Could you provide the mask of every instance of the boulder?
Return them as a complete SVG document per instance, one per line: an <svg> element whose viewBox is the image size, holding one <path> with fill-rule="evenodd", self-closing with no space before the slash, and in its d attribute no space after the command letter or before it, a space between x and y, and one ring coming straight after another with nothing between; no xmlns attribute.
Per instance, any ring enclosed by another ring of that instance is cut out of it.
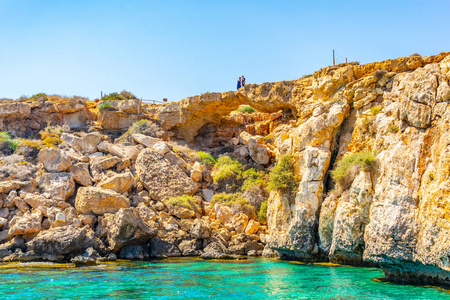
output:
<svg viewBox="0 0 450 300"><path fill-rule="evenodd" d="M95 238L93 231L86 227L82 228L77 228L71 225L62 227L52 228L46 231L39 233L34 239L27 243L28 250L34 251L34 252L39 254L64 255L82 253L87 249L91 247L102 254L105 250L101 241Z"/></svg>
<svg viewBox="0 0 450 300"><path fill-rule="evenodd" d="M181 253L177 246L172 242L167 240L162 239L159 237L155 237L157 238L152 239L150 245L150 256L152 257L159 258L172 257L176 257L181 256Z"/></svg>
<svg viewBox="0 0 450 300"><path fill-rule="evenodd" d="M150 256L150 251L147 245L125 245L121 250L119 254L119 258L129 260L141 260L148 259Z"/></svg>
<svg viewBox="0 0 450 300"><path fill-rule="evenodd" d="M90 247L84 251L82 255L77 256L71 259L71 262L75 264L77 266L82 266L97 265L97 260L101 258L99 254L94 248Z"/></svg>
<svg viewBox="0 0 450 300"><path fill-rule="evenodd" d="M191 236L196 239L205 239L210 237L211 235L211 227L205 220L199 219L195 219L192 225L191 230Z"/></svg>
<svg viewBox="0 0 450 300"><path fill-rule="evenodd" d="M133 140L140 144L144 145L146 147L151 148L157 143L161 141L160 139L156 138L141 134L133 134L132 136Z"/></svg>
<svg viewBox="0 0 450 300"><path fill-rule="evenodd" d="M165 142L161 141L159 141L152 147L154 151L155 151L161 155L164 155L170 151L170 149Z"/></svg>
<svg viewBox="0 0 450 300"><path fill-rule="evenodd" d="M140 151L140 148L136 146L127 146L120 144L111 144L108 149L111 154L119 157L123 159L129 159L135 161Z"/></svg>
<svg viewBox="0 0 450 300"><path fill-rule="evenodd" d="M191 173L191 179L196 182L201 182L203 178L203 172L201 164L199 162L195 162L192 168Z"/></svg>
<svg viewBox="0 0 450 300"><path fill-rule="evenodd" d="M227 250L225 246L218 242L213 242L206 246L207 247L203 249L203 252L200 257L203 259L234 259L235 257L228 254L227 255Z"/></svg>
<svg viewBox="0 0 450 300"><path fill-rule="evenodd" d="M61 139L68 143L71 147L83 153L93 153L97 151L97 146L101 141L101 134L97 132L93 132L85 134L81 132L79 136L75 135L66 133L61 134Z"/></svg>
<svg viewBox="0 0 450 300"><path fill-rule="evenodd" d="M119 157L115 156L101 156L99 157L95 156L90 158L90 163L92 175L95 179L101 179L101 178L100 174L104 171L109 169L113 167L117 164L122 161Z"/></svg>
<svg viewBox="0 0 450 300"><path fill-rule="evenodd" d="M201 254L202 241L200 240L194 239L192 240L186 240L181 242L178 247L181 252L182 256L196 256L200 254Z"/></svg>
<svg viewBox="0 0 450 300"><path fill-rule="evenodd" d="M109 189L119 193L123 193L129 191L133 186L135 182L134 177L130 172L126 172L128 173L114 174L114 175L103 180L97 184L97 188L98 187L106 189Z"/></svg>
<svg viewBox="0 0 450 300"><path fill-rule="evenodd" d="M155 221L157 218L156 212L148 207L148 206L144 204L146 203L140 202L137 208L140 218L146 223L148 223L152 221Z"/></svg>
<svg viewBox="0 0 450 300"><path fill-rule="evenodd" d="M180 219L184 219L191 218L195 217L195 211L192 210L187 208L178 206L174 206L173 209L173 215Z"/></svg>
<svg viewBox="0 0 450 300"><path fill-rule="evenodd" d="M260 223L251 219L248 223L247 228L246 226L245 233L248 234L256 234L261 225L260 224Z"/></svg>
<svg viewBox="0 0 450 300"><path fill-rule="evenodd" d="M43 163L45 169L49 172L60 172L65 171L72 165L71 161L67 155L59 149L53 148L42 148L38 154L38 158L41 163Z"/></svg>
<svg viewBox="0 0 450 300"><path fill-rule="evenodd" d="M211 189L202 189L202 194L205 201L210 202L214 194L214 191Z"/></svg>
<svg viewBox="0 0 450 300"><path fill-rule="evenodd" d="M145 243L149 241L152 237L156 236L158 229L155 227L151 227L140 218L138 210L135 208L129 208L123 209L122 207L115 215L112 223L108 229L107 236L110 249L114 251L119 251L124 245Z"/></svg>
<svg viewBox="0 0 450 300"><path fill-rule="evenodd" d="M88 186L92 184L92 179L89 172L89 164L87 163L78 163L76 164L71 166L70 169L70 173L71 173L74 180L74 181L83 186Z"/></svg>
<svg viewBox="0 0 450 300"><path fill-rule="evenodd" d="M229 220L225 223L224 227L229 230L232 231L237 231L235 232L240 233L244 232L248 224L249 220L248 216L247 215L243 213L238 213L240 214L235 215Z"/></svg>
<svg viewBox="0 0 450 300"><path fill-rule="evenodd" d="M139 155L136 162L136 170L138 178L143 184L148 191L151 198L155 200L163 200L175 196L180 196L184 194L193 195L197 190L197 186L194 181L187 176L179 167L173 165L160 154L149 148L142 151Z"/></svg>
<svg viewBox="0 0 450 300"><path fill-rule="evenodd" d="M28 212L22 215L18 214L10 221L10 225L9 234L12 235L16 235L33 234L37 233L41 231L41 224L43 216L43 212L39 210L35 210L32 212Z"/></svg>
<svg viewBox="0 0 450 300"><path fill-rule="evenodd" d="M43 173L38 179L37 181L40 187L41 186L43 191L48 193L56 200L66 200L74 194L75 188L75 183L70 173Z"/></svg>
<svg viewBox="0 0 450 300"><path fill-rule="evenodd" d="M255 162L259 164L266 165L270 162L270 157L271 159L270 153L267 147L267 146L257 142L255 138L250 138L249 142L248 143L248 147L249 153L251 157Z"/></svg>
<svg viewBox="0 0 450 300"><path fill-rule="evenodd" d="M7 194L12 190L16 190L21 188L25 186L29 183L31 183L28 181L24 182L15 180L10 180L12 181L6 181L0 182L0 194Z"/></svg>
<svg viewBox="0 0 450 300"><path fill-rule="evenodd" d="M214 205L214 209L216 213L216 219L217 219L222 223L224 224L230 220L233 216L234 215L231 208L227 206L217 203Z"/></svg>
<svg viewBox="0 0 450 300"><path fill-rule="evenodd" d="M79 213L93 213L98 215L102 215L106 213L116 213L120 209L129 207L129 199L122 195L111 190L108 190L96 187L81 187L78 191L75 201L75 207Z"/></svg>

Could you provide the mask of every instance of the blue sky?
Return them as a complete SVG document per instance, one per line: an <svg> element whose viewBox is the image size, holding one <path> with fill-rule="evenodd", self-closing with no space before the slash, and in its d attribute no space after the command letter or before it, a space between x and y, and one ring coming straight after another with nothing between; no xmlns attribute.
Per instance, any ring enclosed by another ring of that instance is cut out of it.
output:
<svg viewBox="0 0 450 300"><path fill-rule="evenodd" d="M248 84L295 79L315 71L332 63L332 49L336 50L338 62L348 59L365 63L414 54L429 55L450 50L450 24L448 20L450 1L252 1L206 1L70 0L0 0L0 97L16 98L41 92L49 94L78 95L93 99L100 96L100 91L109 92L128 90L141 98L161 100L165 96L171 101L206 92L220 92L235 89L237 78L244 73Z"/></svg>

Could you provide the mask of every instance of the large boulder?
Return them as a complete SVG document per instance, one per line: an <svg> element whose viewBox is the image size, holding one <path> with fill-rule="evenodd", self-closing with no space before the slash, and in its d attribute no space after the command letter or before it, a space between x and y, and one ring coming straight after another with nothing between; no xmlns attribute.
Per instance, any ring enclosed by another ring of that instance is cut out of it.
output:
<svg viewBox="0 0 450 300"><path fill-rule="evenodd" d="M75 183L70 173L44 173L38 178L38 182L39 186L41 186L43 191L48 193L56 200L66 200L74 194L75 188Z"/></svg>
<svg viewBox="0 0 450 300"><path fill-rule="evenodd" d="M135 208L129 208L123 209L122 207L115 215L112 223L108 229L107 236L110 249L114 251L119 251L124 245L146 243L157 234L158 230L156 227L151 227L140 218L138 210Z"/></svg>
<svg viewBox="0 0 450 300"><path fill-rule="evenodd" d="M136 170L139 180L149 192L149 196L153 199L158 200L163 200L175 196L186 194L193 195L197 190L197 186L194 181L190 178L177 166L172 165L171 163L160 154L149 148L142 151L139 155L136 162Z"/></svg>
<svg viewBox="0 0 450 300"><path fill-rule="evenodd" d="M71 166L70 169L70 173L71 173L74 180L74 181L83 186L88 186L92 184L92 179L89 172L89 164L87 163L78 163L76 164Z"/></svg>
<svg viewBox="0 0 450 300"><path fill-rule="evenodd" d="M255 138L250 138L248 144L248 149L251 157L256 163L264 165L268 164L270 161L270 153L268 150L267 146L257 142Z"/></svg>
<svg viewBox="0 0 450 300"><path fill-rule="evenodd" d="M93 153L97 151L97 146L101 141L101 134L97 132L94 132L85 134L83 133L76 135L65 133L61 134L61 139L65 141L75 149L83 153Z"/></svg>
<svg viewBox="0 0 450 300"><path fill-rule="evenodd" d="M63 255L83 253L87 248L91 247L99 252L103 253L105 249L101 241L94 236L94 232L87 227L81 228L77 228L73 226L65 226L63 227L52 228L37 235L34 239L27 243L28 250L32 250L36 253L41 254Z"/></svg>
<svg viewBox="0 0 450 300"><path fill-rule="evenodd" d="M41 231L41 224L43 217L43 212L39 210L35 210L32 212L28 212L24 214L19 214L14 217L10 222L10 226L9 233L11 235L16 235L33 234L37 233Z"/></svg>
<svg viewBox="0 0 450 300"><path fill-rule="evenodd" d="M102 215L106 213L115 213L122 208L126 208L130 206L128 198L116 192L96 187L81 187L78 191L75 201L75 207L79 213L85 214L86 213L93 213L98 215Z"/></svg>
<svg viewBox="0 0 450 300"><path fill-rule="evenodd" d="M144 145L145 147L152 148L154 145L160 141L161 141L160 139L156 138L141 134L132 134L132 136L133 140L140 144Z"/></svg>
<svg viewBox="0 0 450 300"><path fill-rule="evenodd" d="M177 246L171 241L162 239L163 238L157 237L153 239L152 240L150 244L150 256L152 257L159 258L172 257L176 257L181 256L181 253Z"/></svg>
<svg viewBox="0 0 450 300"><path fill-rule="evenodd" d="M105 189L109 189L119 193L123 193L129 191L133 186L135 182L134 177L130 172L126 172L128 173L114 174L113 176L109 177L106 179L101 181L97 186Z"/></svg>
<svg viewBox="0 0 450 300"><path fill-rule="evenodd" d="M196 239L205 239L210 237L211 235L211 227L205 220L199 219L195 219L192 225L191 230L191 236Z"/></svg>
<svg viewBox="0 0 450 300"><path fill-rule="evenodd" d="M45 169L49 172L60 172L65 171L72 165L71 161L67 155L59 149L53 148L44 148L39 151L38 158L41 163L43 163Z"/></svg>

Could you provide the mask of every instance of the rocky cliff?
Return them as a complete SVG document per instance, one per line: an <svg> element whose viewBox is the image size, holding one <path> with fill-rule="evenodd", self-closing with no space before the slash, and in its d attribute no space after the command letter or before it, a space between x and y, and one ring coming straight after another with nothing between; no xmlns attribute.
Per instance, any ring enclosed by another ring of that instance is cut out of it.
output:
<svg viewBox="0 0 450 300"><path fill-rule="evenodd" d="M0 128L18 138L31 137L51 125L65 125L69 131L56 136L61 142L50 144L45 138L33 144L22 142L13 154L4 152L1 165L17 164L22 172L5 171L0 183L0 244L0 252L7 259L58 258L91 257L94 250L99 256L115 255L132 258L149 256L200 255L207 257L228 257L239 254L268 254L275 249L282 257L311 261L328 261L344 264L381 266L390 280L448 283L450 278L449 259L450 252L449 215L450 174L447 157L450 153L449 112L447 106L450 99L450 54L443 53L425 58L418 55L363 65L352 63L328 67L294 81L246 85L237 92L209 93L162 105L141 104L139 100L125 100L109 103L107 108L101 110L102 103L79 98L31 101L12 101L0 103ZM246 166L265 173L284 156L292 157L297 182L294 194L272 189L268 195L267 224L249 211L238 211L228 205L210 203L212 195L236 190L236 186L217 184L214 167L194 156L198 150L235 157ZM233 112L243 103L259 111L252 114ZM169 198L193 195L194 202L168 202ZM142 123L153 124L136 134Z"/></svg>

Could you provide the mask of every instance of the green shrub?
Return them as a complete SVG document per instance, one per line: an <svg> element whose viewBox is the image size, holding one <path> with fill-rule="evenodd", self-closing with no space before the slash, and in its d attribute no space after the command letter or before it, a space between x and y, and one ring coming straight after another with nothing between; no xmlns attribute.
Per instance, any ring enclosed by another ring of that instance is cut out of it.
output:
<svg viewBox="0 0 450 300"><path fill-rule="evenodd" d="M217 203L219 203L228 206L232 208L236 211L243 212L254 212L254 208L249 204L248 200L243 197L242 198L242 193L220 193L216 194L212 197L211 202L213 205Z"/></svg>
<svg viewBox="0 0 450 300"><path fill-rule="evenodd" d="M297 182L296 177L294 171L294 166L293 157L290 155L283 155L280 160L272 169L269 175L269 179L268 188L270 190L275 190L281 192L286 195L295 193L297 186Z"/></svg>
<svg viewBox="0 0 450 300"><path fill-rule="evenodd" d="M193 196L187 195L181 195L183 196L172 197L164 201L165 202L168 204L174 205L191 209L199 211L200 207L199 206L195 200Z"/></svg>
<svg viewBox="0 0 450 300"><path fill-rule="evenodd" d="M197 153L198 157L198 161L203 164L208 165L215 165L217 162L215 158L209 153L201 151L198 151Z"/></svg>
<svg viewBox="0 0 450 300"><path fill-rule="evenodd" d="M389 132L395 133L399 131L399 127L397 125L393 124L391 124L388 129Z"/></svg>
<svg viewBox="0 0 450 300"><path fill-rule="evenodd" d="M44 93L40 93L36 94L28 98L27 101L46 101L48 100L48 96Z"/></svg>
<svg viewBox="0 0 450 300"><path fill-rule="evenodd" d="M103 103L99 106L98 110L99 108L99 111L103 111L102 110L107 108L112 107L112 105L106 102L104 103Z"/></svg>
<svg viewBox="0 0 450 300"><path fill-rule="evenodd" d="M120 93L115 92L108 94L104 95L101 99L102 100L109 100L113 101L122 100L133 99L137 99L137 97L131 93L125 90L124 90Z"/></svg>
<svg viewBox="0 0 450 300"><path fill-rule="evenodd" d="M14 152L18 147L21 143L20 139L13 138L11 134L9 132L3 131L4 132L0 132L0 141L2 145L1 148L2 148L1 152L3 152L5 154L10 154ZM9 150L6 149L10 148L9 149Z"/></svg>
<svg viewBox="0 0 450 300"><path fill-rule="evenodd" d="M353 181L354 178L359 171L360 170L371 170L374 166L376 162L376 158L372 152L368 151L361 151L356 153L353 153L344 157L337 162L336 167L331 173L333 180L344 190L348 188Z"/></svg>
<svg viewBox="0 0 450 300"><path fill-rule="evenodd" d="M242 176L244 180L245 180L243 185L242 186L242 190L245 191L249 190L256 186L260 188L265 188L265 187L267 183L267 178L266 174L262 171L261 170L257 171L256 169L252 168L250 168L242 173Z"/></svg>
<svg viewBox="0 0 450 300"><path fill-rule="evenodd" d="M238 161L228 156L220 156L217 162L214 167L215 168L214 183L220 185L225 185L226 188L236 189L238 184L242 177L243 168L242 164Z"/></svg>
<svg viewBox="0 0 450 300"><path fill-rule="evenodd" d="M267 221L267 215L268 201L266 200L261 203L257 216L260 221L265 222Z"/></svg>
<svg viewBox="0 0 450 300"><path fill-rule="evenodd" d="M378 106L375 106L371 107L370 112L372 116L374 116L378 114L382 111L382 107L377 105Z"/></svg>
<svg viewBox="0 0 450 300"><path fill-rule="evenodd" d="M256 110L250 106L249 106L245 105L247 106L242 106L237 109L238 112L251 114L252 113L256 112Z"/></svg>

